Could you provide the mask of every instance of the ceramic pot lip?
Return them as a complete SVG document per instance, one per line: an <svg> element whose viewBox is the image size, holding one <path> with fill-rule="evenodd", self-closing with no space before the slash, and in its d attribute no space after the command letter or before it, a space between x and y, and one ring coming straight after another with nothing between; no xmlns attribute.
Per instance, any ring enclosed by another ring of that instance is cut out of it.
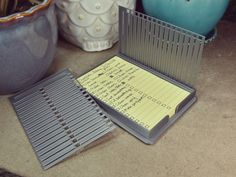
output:
<svg viewBox="0 0 236 177"><path fill-rule="evenodd" d="M25 17L33 16L35 13L39 11L47 8L52 4L53 0L44 0L43 2L35 6L34 6L27 10L22 12L15 13L5 17L1 17L0 20L0 24L3 23L7 23L15 21L21 19Z"/></svg>

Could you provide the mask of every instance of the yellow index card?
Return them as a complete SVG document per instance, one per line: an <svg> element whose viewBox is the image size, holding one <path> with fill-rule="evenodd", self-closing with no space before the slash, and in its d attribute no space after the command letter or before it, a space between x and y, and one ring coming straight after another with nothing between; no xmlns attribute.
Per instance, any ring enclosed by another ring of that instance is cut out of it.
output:
<svg viewBox="0 0 236 177"><path fill-rule="evenodd" d="M143 69L120 58L116 56L84 75L77 79L82 86L87 89L88 92L130 119L131 119L149 131L153 129L164 117L168 116L170 117L174 115L176 107L191 93L157 76Z"/></svg>

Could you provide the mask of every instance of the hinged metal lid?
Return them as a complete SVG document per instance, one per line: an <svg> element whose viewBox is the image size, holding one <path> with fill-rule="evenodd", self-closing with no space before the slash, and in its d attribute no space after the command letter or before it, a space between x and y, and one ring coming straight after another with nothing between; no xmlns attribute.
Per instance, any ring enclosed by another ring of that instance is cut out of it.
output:
<svg viewBox="0 0 236 177"><path fill-rule="evenodd" d="M120 6L119 11L119 51L120 53L153 69L190 86L193 86L196 80L197 73L200 67L205 38L204 36L200 35L176 26L146 15Z"/></svg>
<svg viewBox="0 0 236 177"><path fill-rule="evenodd" d="M47 169L63 160L75 152L82 149L87 145L114 129L114 125L98 106L85 90L75 81L73 76L68 70L64 70L38 83L32 87L10 98L12 104L18 116L20 122L43 168Z"/></svg>

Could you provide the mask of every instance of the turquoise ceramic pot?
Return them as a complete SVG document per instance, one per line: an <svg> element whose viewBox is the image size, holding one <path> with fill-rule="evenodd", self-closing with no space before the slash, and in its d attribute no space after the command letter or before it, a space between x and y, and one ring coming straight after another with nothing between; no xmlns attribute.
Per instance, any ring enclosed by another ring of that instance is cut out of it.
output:
<svg viewBox="0 0 236 177"><path fill-rule="evenodd" d="M145 13L149 15L171 23L189 30L200 34L205 35L211 31L215 26L223 15L228 5L229 0L142 0L143 5Z"/></svg>

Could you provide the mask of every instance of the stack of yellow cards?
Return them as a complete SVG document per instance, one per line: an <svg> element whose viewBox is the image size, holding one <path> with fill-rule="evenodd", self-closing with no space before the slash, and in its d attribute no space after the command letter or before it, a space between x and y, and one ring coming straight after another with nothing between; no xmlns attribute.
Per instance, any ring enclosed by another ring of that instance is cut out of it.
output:
<svg viewBox="0 0 236 177"><path fill-rule="evenodd" d="M143 69L120 58L116 56L84 75L78 78L79 83L92 95L99 100L108 105L128 119L134 122L145 129L150 132L155 127L165 118L167 117L171 118L176 112L176 108L190 95L190 92L159 77Z"/></svg>

